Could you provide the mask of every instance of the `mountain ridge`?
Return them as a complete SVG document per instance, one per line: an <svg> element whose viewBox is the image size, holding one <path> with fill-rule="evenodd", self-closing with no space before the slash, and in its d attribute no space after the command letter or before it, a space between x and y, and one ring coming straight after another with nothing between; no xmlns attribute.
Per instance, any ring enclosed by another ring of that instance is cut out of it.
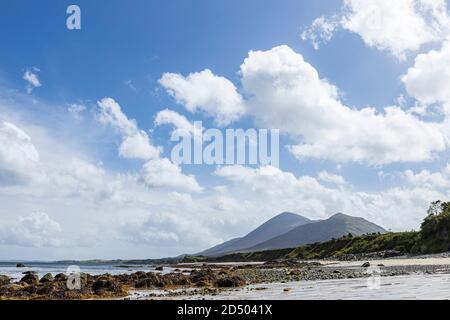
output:
<svg viewBox="0 0 450 320"><path fill-rule="evenodd" d="M242 250L268 240L285 233L301 225L312 222L313 221L301 215L289 212L283 212L266 221L243 237L235 238L205 250L195 255L212 256L221 255Z"/></svg>
<svg viewBox="0 0 450 320"><path fill-rule="evenodd" d="M357 236L373 233L386 233L385 229L363 218L346 215L342 213L338 213L325 220L321 220L297 227L288 232L251 247L245 249L245 251L259 251L298 247L302 245L307 244L328 241L334 238L338 238L350 234Z"/></svg>
<svg viewBox="0 0 450 320"><path fill-rule="evenodd" d="M363 218L347 215L343 213L337 213L324 220L311 220L303 216L289 212L283 212L270 219L243 237L235 238L198 253L197 256L206 256L211 257L224 255L241 252L249 252L281 249L298 247L305 244L328 241L334 238L338 238L351 234L356 236L373 233L386 233L385 229Z"/></svg>

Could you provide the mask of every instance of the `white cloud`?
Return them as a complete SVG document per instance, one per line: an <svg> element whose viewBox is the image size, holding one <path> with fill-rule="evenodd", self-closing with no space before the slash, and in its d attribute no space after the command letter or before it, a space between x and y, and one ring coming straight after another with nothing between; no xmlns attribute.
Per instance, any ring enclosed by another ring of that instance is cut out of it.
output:
<svg viewBox="0 0 450 320"><path fill-rule="evenodd" d="M174 164L168 159L164 158L160 158L161 148L151 145L149 137L145 132L139 129L135 120L130 120L122 111L118 103L110 98L105 98L98 103L100 108L100 114L98 117L100 122L111 125L119 130L123 136L123 141L119 148L119 155L126 158L146 160L147 161L143 166L140 179L147 186L151 188L171 188L191 192L200 192L202 189L197 182L193 175L184 175L180 167ZM158 121L176 120L177 124L184 119L172 112L163 111L159 117Z"/></svg>
<svg viewBox="0 0 450 320"><path fill-rule="evenodd" d="M70 105L69 106L67 110L76 120L81 120L83 112L86 111L86 106L79 104L72 104Z"/></svg>
<svg viewBox="0 0 450 320"><path fill-rule="evenodd" d="M17 221L11 225L7 225L1 232L0 237L0 243L2 244L29 247L54 247L59 246L63 243L60 238L61 228L60 224L53 220L46 213L36 212L28 216L24 217L18 217Z"/></svg>
<svg viewBox="0 0 450 320"><path fill-rule="evenodd" d="M122 144L119 148L119 155L125 158L134 159L140 159L144 160L155 159L159 157L161 152L161 148L153 146L147 133L139 129L135 119L130 120L122 111L120 106L117 102L110 98L105 98L98 102L99 110L98 120L102 123L110 125L118 130L122 134L123 138Z"/></svg>
<svg viewBox="0 0 450 320"><path fill-rule="evenodd" d="M450 80L450 42L446 42L440 50L432 50L427 53L418 55L415 60L415 63L402 78L408 94L425 104L444 103L450 105L450 92L449 88Z"/></svg>
<svg viewBox="0 0 450 320"><path fill-rule="evenodd" d="M151 188L158 187L166 187L189 192L199 192L203 190L198 184L194 176L190 175L184 175L182 172L180 167L174 164L169 159L158 159L149 161L142 167L142 179L145 184Z"/></svg>
<svg viewBox="0 0 450 320"><path fill-rule="evenodd" d="M32 142L30 137L21 129L9 122L1 121L0 119L0 186L5 186L21 184L27 184L38 178L40 174L39 163L39 154Z"/></svg>
<svg viewBox="0 0 450 320"><path fill-rule="evenodd" d="M446 0L398 0L394 1L386 0L344 0L344 5L341 13L330 18L321 17L315 20L310 27L305 30L302 36L303 39L310 39L316 47L318 43L330 40L335 30L339 27L358 34L368 46L387 51L403 60L408 52L417 51L425 44L444 40L450 34L450 19L447 8Z"/></svg>
<svg viewBox="0 0 450 320"><path fill-rule="evenodd" d="M312 42L314 49L318 50L321 44L330 41L333 36L336 29L340 26L340 22L338 17L329 18L322 16L313 21L313 23L302 32L301 36L302 40L309 40Z"/></svg>
<svg viewBox="0 0 450 320"><path fill-rule="evenodd" d="M33 89L39 87L43 86L42 85L37 74L29 70L28 70L24 73L23 78L24 80L28 82L27 91L29 94L32 93ZM33 70L35 71L39 71L39 69L34 68Z"/></svg>
<svg viewBox="0 0 450 320"><path fill-rule="evenodd" d="M138 127L136 121L133 119L130 120L122 111L120 106L114 99L110 98L105 98L98 102L99 110L98 118L99 122L106 125L110 125L121 132L125 136L132 135L138 131Z"/></svg>
<svg viewBox="0 0 450 320"><path fill-rule="evenodd" d="M119 155L124 158L135 159L141 159L145 160L150 159L155 159L159 157L162 148L155 147L150 143L149 136L143 131L138 131L132 135L124 137L122 143L119 148Z"/></svg>
<svg viewBox="0 0 450 320"><path fill-rule="evenodd" d="M165 110L159 111L156 116L154 122L155 126L166 125L171 125L175 127L175 129L186 133L193 134L196 132L194 125L184 116L172 110L166 109Z"/></svg>
<svg viewBox="0 0 450 320"><path fill-rule="evenodd" d="M326 171L320 171L318 175L318 179L322 181L327 183L331 183L340 186L338 185L342 185L346 184L345 178L339 175L333 174Z"/></svg>
<svg viewBox="0 0 450 320"><path fill-rule="evenodd" d="M243 89L251 98L247 101L249 113L254 116L261 127L278 128L283 132L298 136L303 140L300 144L290 147L290 151L298 158L313 158L326 159L339 162L360 162L375 165L381 165L396 162L415 162L432 160L436 153L446 150L446 138L443 133L443 123L423 121L398 107L389 107L380 112L368 107L358 110L344 105L340 100L338 89L325 79L321 78L315 68L305 61L302 56L287 46L280 46L267 51L251 51L241 67Z"/></svg>
<svg viewBox="0 0 450 320"><path fill-rule="evenodd" d="M422 187L430 189L443 190L441 189L447 190L450 186L450 163L445 169L440 172L431 172L427 170L423 170L419 173L415 173L411 170L407 170L403 173L402 177L409 185L417 187Z"/></svg>
<svg viewBox="0 0 450 320"><path fill-rule="evenodd" d="M159 81L162 86L181 104L190 112L202 111L214 118L216 123L221 126L225 126L239 119L245 112L245 106L240 95L233 83L225 78L213 74L210 70L207 69L197 73L192 73L185 77L179 74L169 73L165 73Z"/></svg>
<svg viewBox="0 0 450 320"><path fill-rule="evenodd" d="M363 217L382 226L391 228L395 230L408 230L417 229L421 221L426 215L426 211L431 201L448 197L447 190L437 191L430 186L414 185L393 188L380 192L358 192L344 186L334 187L326 187L318 182L315 178L307 176L297 177L293 174L273 167L264 167L255 169L237 166L218 168L216 174L234 183L234 187L231 191L237 201L242 203L244 199L251 202L256 206L255 210L262 212L266 211L273 212L291 211L299 213L313 219L324 219L337 212L343 212L350 215Z"/></svg>

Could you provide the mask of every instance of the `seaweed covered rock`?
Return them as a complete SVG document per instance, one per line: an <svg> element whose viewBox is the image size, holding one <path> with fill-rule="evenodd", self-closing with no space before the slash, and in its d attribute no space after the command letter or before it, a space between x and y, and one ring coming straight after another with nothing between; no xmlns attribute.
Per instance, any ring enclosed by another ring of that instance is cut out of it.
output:
<svg viewBox="0 0 450 320"><path fill-rule="evenodd" d="M95 280L92 286L92 289L94 293L98 295L101 294L105 294L112 293L116 294L122 292L122 289L120 285L117 280L113 277L108 275L104 275Z"/></svg>
<svg viewBox="0 0 450 320"><path fill-rule="evenodd" d="M39 278L37 274L38 273L32 272L27 272L23 278L19 281L26 283L30 285L37 285L39 282Z"/></svg>
<svg viewBox="0 0 450 320"><path fill-rule="evenodd" d="M195 270L191 271L191 277L192 281L197 287L201 287L212 286L213 284L216 280L218 275L212 269L208 268L203 268L199 270Z"/></svg>
<svg viewBox="0 0 450 320"><path fill-rule="evenodd" d="M241 277L237 276L233 276L229 277L226 277L216 280L215 285L220 288L224 288L239 287L243 286L246 284L245 280Z"/></svg>
<svg viewBox="0 0 450 320"><path fill-rule="evenodd" d="M58 274L54 277L55 282L56 281L66 281L68 280L68 276L67 275L63 273L60 273Z"/></svg>
<svg viewBox="0 0 450 320"><path fill-rule="evenodd" d="M10 278L6 276L2 275L0 275L0 286L2 286L10 284Z"/></svg>
<svg viewBox="0 0 450 320"><path fill-rule="evenodd" d="M45 274L40 280L40 283L43 283L52 282L54 279L53 275L50 273Z"/></svg>

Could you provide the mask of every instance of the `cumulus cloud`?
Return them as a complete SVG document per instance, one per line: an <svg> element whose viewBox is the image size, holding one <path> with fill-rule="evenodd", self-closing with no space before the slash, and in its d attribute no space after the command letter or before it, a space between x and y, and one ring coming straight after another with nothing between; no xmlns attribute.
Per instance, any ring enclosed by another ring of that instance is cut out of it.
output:
<svg viewBox="0 0 450 320"><path fill-rule="evenodd" d="M450 42L445 42L440 50L432 50L427 53L417 55L414 66L410 67L407 72L402 78L408 94L424 104L442 103L450 105L450 91L448 87L450 80Z"/></svg>
<svg viewBox="0 0 450 320"><path fill-rule="evenodd" d="M119 130L123 136L123 141L119 148L119 155L125 158L139 159L147 161L142 167L140 179L145 185L151 188L173 188L179 190L191 192L200 192L202 189L193 175L186 175L182 173L181 167L172 163L168 158L160 158L161 148L153 146L150 142L150 138L144 131L140 130L135 120L131 120L123 113L119 104L109 97L99 101L100 113L98 118L101 123L109 124ZM174 121L178 124L186 125L185 119L173 112L167 110L161 112L157 118L157 123L167 123L167 121Z"/></svg>
<svg viewBox="0 0 450 320"><path fill-rule="evenodd" d="M407 53L420 49L424 44L442 41L450 34L450 18L448 13L446 0L400 0L396 1L384 0L344 0L342 12L329 18L323 17L318 18L302 34L302 39L311 39L316 48L319 42L329 41L335 31L340 28L353 32L359 35L367 46L387 51L399 58L404 59Z"/></svg>
<svg viewBox="0 0 450 320"><path fill-rule="evenodd" d="M124 137L122 143L119 148L119 155L124 158L135 159L143 159L145 160L158 158L161 152L161 148L155 147L150 143L149 136L143 131L138 131L131 135Z"/></svg>
<svg viewBox="0 0 450 320"><path fill-rule="evenodd" d="M25 71L23 78L28 83L27 87L27 91L30 95L34 89L38 87L41 87L42 85L36 72L37 72L40 70L36 68L33 68L33 71L29 70Z"/></svg>
<svg viewBox="0 0 450 320"><path fill-rule="evenodd" d="M319 171L318 178L319 180L327 183L331 183L340 186L338 185L342 185L346 184L345 178L339 175L333 174L326 171L321 171L320 173Z"/></svg>
<svg viewBox="0 0 450 320"><path fill-rule="evenodd" d="M428 170L423 170L419 173L415 173L411 170L406 170L401 176L409 185L417 187L424 187L430 189L443 190L441 189L447 190L450 186L450 164L448 164L442 171L438 172L431 172Z"/></svg>
<svg viewBox="0 0 450 320"><path fill-rule="evenodd" d="M189 192L200 192L202 189L197 182L193 175L184 175L182 172L180 167L174 164L170 160L163 158L165 159L150 160L142 167L142 179L145 184L151 188L158 187L166 187Z"/></svg>
<svg viewBox="0 0 450 320"><path fill-rule="evenodd" d="M133 119L129 119L122 111L121 107L114 99L110 98L105 98L99 101L98 101L99 111L98 118L99 122L103 124L110 125L115 128L119 130L122 134L127 135L131 135L139 130L136 121Z"/></svg>
<svg viewBox="0 0 450 320"><path fill-rule="evenodd" d="M155 126L168 125L172 125L175 129L185 133L193 134L196 132L195 127L186 117L172 110L167 109L159 111L156 116L154 122Z"/></svg>
<svg viewBox="0 0 450 320"><path fill-rule="evenodd" d="M122 134L123 138L122 144L119 148L119 155L125 158L136 159L141 159L145 160L158 158L161 152L161 148L156 147L151 144L150 139L147 133L139 129L135 119L130 119L123 113L119 104L111 98L105 98L98 102L99 110L98 120L102 123L110 125L118 130Z"/></svg>
<svg viewBox="0 0 450 320"><path fill-rule="evenodd" d="M56 247L62 245L62 240L60 239L61 227L59 223L53 220L46 213L36 212L24 217L18 217L17 221L14 223L5 227L1 232L0 237L0 243L2 244L29 247Z"/></svg>
<svg viewBox="0 0 450 320"><path fill-rule="evenodd" d="M239 119L245 112L245 106L241 96L232 82L225 78L213 74L210 70L207 69L197 73L192 73L185 77L179 74L169 73L164 73L159 82L168 92L171 95L190 112L201 111L214 118L216 123L221 126L225 126Z"/></svg>
<svg viewBox="0 0 450 320"><path fill-rule="evenodd" d="M9 122L1 121L0 119L0 186L7 186L23 184L27 184L39 178L40 173L39 162L39 153L31 141L31 138L21 129Z"/></svg>
<svg viewBox="0 0 450 320"><path fill-rule="evenodd" d="M247 98L243 100L238 99L240 105L245 104L244 111L254 119L261 128L280 129L282 133L292 136L299 142L288 147L289 151L298 159L324 159L339 162L354 162L372 165L384 165L392 163L430 161L447 148L446 122L438 122L424 121L416 116L414 110L405 110L404 106L389 106L380 111L371 107L356 109L342 103L338 88L326 79L321 77L316 69L288 46L284 45L265 51L250 51L240 68L242 90ZM198 104L191 101L196 101L198 87L196 77L203 77L201 73L184 78L178 75L166 74L161 81L174 90L181 89L172 93L194 110ZM192 130L191 124L181 116L165 109L157 118L157 123L170 123L185 130ZM233 101L236 93L234 89L227 92L223 90L221 95L214 95L215 105L226 105L229 101ZM173 77L177 85L167 85ZM214 77L208 69L207 78ZM218 86L211 86L213 91ZM408 76L403 80L408 82ZM204 95L211 97L211 93Z"/></svg>
<svg viewBox="0 0 450 320"><path fill-rule="evenodd" d="M386 107L383 113L369 107L358 110L347 106L341 102L338 89L328 81L320 77L316 69L304 60L302 56L287 46L280 46L267 51L251 51L241 67L243 90L251 97L247 102L249 111L262 127L280 128L282 132L292 134L302 138L303 142L288 149L298 158L317 158L343 162L360 162L375 165L381 165L396 162L414 162L432 160L435 154L446 149L446 138L442 131L443 123L425 122L396 106Z"/></svg>
<svg viewBox="0 0 450 320"><path fill-rule="evenodd" d="M249 168L237 166L219 168L216 172L217 175L233 182L235 191L232 191L237 201L255 201L255 205L260 207L254 210L270 210L274 212L290 211L297 212L313 219L321 219L329 217L332 213L341 212L355 216L361 216L382 226L392 228L396 230L411 230L417 228L422 220L426 215L426 211L431 201L448 197L448 191L440 191L425 185L410 185L403 187L395 187L379 192L360 192L341 186L339 188L323 186L317 179L307 176L301 176L297 177L293 174L273 167Z"/></svg>

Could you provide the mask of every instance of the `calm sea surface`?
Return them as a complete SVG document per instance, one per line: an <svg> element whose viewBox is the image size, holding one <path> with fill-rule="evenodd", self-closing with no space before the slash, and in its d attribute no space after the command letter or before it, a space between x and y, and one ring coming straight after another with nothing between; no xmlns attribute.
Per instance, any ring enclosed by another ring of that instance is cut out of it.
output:
<svg viewBox="0 0 450 320"><path fill-rule="evenodd" d="M40 277L48 273L55 275L59 273L66 273L67 268L72 265L66 264L54 263L23 263L27 266L24 268L17 268L16 263L0 262L0 275L5 275L19 281L23 276L23 272L30 271L34 271L38 273ZM137 266L129 265L125 266L118 264L104 264L100 265L80 264L78 266L81 272L88 273L92 275L96 275L108 273L111 274L126 274L133 273L138 271L153 272L168 273L173 271L173 268L165 267L163 271L155 271L155 267L153 266L135 265Z"/></svg>

